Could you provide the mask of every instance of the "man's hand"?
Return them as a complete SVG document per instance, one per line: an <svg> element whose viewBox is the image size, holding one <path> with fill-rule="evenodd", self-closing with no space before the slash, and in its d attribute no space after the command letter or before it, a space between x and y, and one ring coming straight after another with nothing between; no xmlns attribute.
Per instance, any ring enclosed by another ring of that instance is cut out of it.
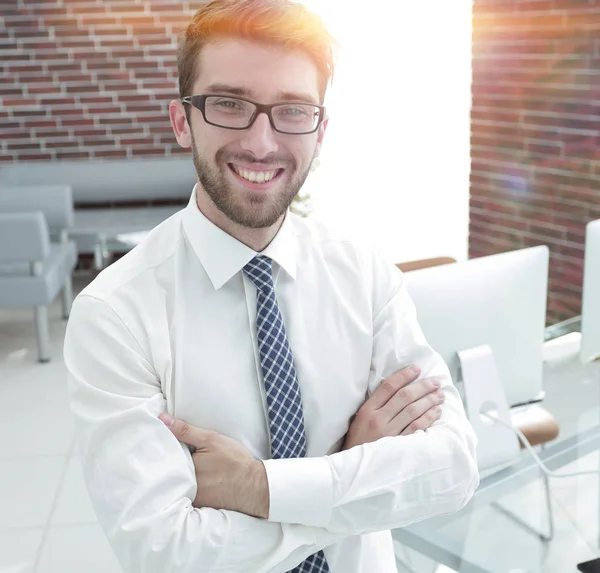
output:
<svg viewBox="0 0 600 573"><path fill-rule="evenodd" d="M269 492L266 471L262 462L255 459L247 449L238 442L219 433L190 425L162 413L159 418L167 425L178 440L196 449L192 456L196 473L197 493L192 505L197 508L207 507L237 511L255 517L267 518L269 511ZM168 424L172 419L173 425Z"/></svg>
<svg viewBox="0 0 600 573"><path fill-rule="evenodd" d="M439 383L433 378L424 379L409 385L421 374L419 369L412 371L410 367L401 370L383 381L372 395L357 412L346 435L342 450L344 450L388 436L409 435L420 429L424 430L431 426L441 415L440 405L444 402L444 392L439 389Z"/></svg>

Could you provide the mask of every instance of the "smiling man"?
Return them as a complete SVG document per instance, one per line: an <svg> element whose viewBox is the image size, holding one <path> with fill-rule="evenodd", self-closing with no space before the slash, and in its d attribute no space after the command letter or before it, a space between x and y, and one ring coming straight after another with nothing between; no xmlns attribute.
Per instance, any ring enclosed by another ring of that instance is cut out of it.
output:
<svg viewBox="0 0 600 573"><path fill-rule="evenodd" d="M74 301L63 351L69 375L69 394L86 484L100 524L126 573L179 573L196 572L393 573L396 568L390 529L463 508L477 488L476 439L443 359L424 340L401 273L370 248L333 232L314 220L297 218L288 209L320 151L328 121L323 99L333 71L332 40L318 18L297 3L286 0L216 0L200 9L188 26L179 55L180 99L169 104L170 118L179 145L192 149L198 179L187 207L153 230L142 244L102 272Z"/></svg>

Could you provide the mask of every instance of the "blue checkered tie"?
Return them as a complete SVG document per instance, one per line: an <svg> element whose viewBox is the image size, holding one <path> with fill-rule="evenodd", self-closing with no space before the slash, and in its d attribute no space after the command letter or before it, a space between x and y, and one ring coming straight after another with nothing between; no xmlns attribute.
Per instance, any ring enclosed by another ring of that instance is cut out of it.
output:
<svg viewBox="0 0 600 573"><path fill-rule="evenodd" d="M272 260L264 256L257 256L244 267L244 271L257 288L257 338L267 400L271 441L271 453L272 459L306 457L306 442L301 393L293 361L292 353L288 342L282 317L277 303L272 276ZM295 568L290 573L329 573L330 570L323 551L318 551Z"/></svg>

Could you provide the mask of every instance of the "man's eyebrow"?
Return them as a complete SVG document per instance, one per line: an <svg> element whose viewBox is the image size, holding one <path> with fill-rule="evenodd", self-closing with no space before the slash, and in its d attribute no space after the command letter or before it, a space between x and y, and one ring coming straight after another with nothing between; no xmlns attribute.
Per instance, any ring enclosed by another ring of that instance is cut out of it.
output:
<svg viewBox="0 0 600 573"><path fill-rule="evenodd" d="M206 87L204 91L208 93L224 93L236 95L253 99L252 91L246 88L234 86L222 83L213 83ZM305 93L281 91L277 95L277 101L297 101L310 103L318 105L318 103L313 96Z"/></svg>
<svg viewBox="0 0 600 573"><path fill-rule="evenodd" d="M310 103L318 105L318 103L313 96L304 93L292 92L279 92L277 96L278 101L297 101Z"/></svg>
<svg viewBox="0 0 600 573"><path fill-rule="evenodd" d="M214 93L229 93L234 94L239 96L250 97L252 94L252 92L246 88L232 86L227 84L221 83L213 83L206 87L204 91Z"/></svg>

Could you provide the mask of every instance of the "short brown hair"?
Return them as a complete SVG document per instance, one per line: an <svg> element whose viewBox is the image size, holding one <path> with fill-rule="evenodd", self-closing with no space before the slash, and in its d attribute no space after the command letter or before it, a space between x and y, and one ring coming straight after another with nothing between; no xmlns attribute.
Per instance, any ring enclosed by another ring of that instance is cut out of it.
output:
<svg viewBox="0 0 600 573"><path fill-rule="evenodd" d="M196 12L186 30L179 47L178 60L179 87L180 97L191 95L191 90L199 72L197 63L199 53L204 45L215 39L230 37L240 38L277 45L289 49L298 49L308 54L316 64L319 74L319 95L323 104L328 83L333 80L334 64L333 50L336 42L326 29L320 18L298 2L287 0L214 0Z"/></svg>

